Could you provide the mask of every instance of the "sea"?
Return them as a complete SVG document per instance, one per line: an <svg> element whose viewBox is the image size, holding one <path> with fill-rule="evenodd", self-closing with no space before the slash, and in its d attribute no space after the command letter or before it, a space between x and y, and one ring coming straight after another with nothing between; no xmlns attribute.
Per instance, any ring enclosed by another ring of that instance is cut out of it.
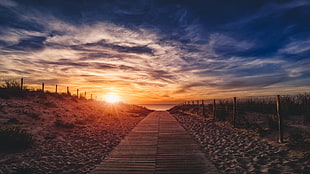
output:
<svg viewBox="0 0 310 174"><path fill-rule="evenodd" d="M147 108L151 110L161 111L165 111L170 109L175 106L177 105L173 104L139 104L139 105Z"/></svg>

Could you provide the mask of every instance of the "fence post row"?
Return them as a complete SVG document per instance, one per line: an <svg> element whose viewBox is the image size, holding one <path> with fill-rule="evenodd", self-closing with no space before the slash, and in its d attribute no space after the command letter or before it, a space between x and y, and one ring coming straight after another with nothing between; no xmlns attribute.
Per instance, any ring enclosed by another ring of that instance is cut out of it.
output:
<svg viewBox="0 0 310 174"><path fill-rule="evenodd" d="M20 85L18 85L18 87L22 92L24 89L24 78L20 78ZM36 90L43 92L44 94L45 90L45 83L43 82L41 83L41 87L40 91L39 89ZM58 93L58 86L56 83L55 88L55 93ZM69 86L67 86L67 94L70 95ZM79 89L77 89L77 96L79 99ZM84 97L86 98L87 95L87 91L84 92ZM93 95L91 93L91 99L93 99ZM97 96L94 97L97 98Z"/></svg>
<svg viewBox="0 0 310 174"><path fill-rule="evenodd" d="M278 127L278 141L279 143L283 143L283 128L282 124L281 107L280 95L277 95L276 98L276 107ZM237 108L237 101L235 96L233 99L233 126L236 127ZM213 103L213 119L216 119L216 101L214 98ZM201 100L202 110L202 115L205 116L205 111L204 100ZM186 104L191 105L195 105L195 100L191 101L184 102L185 106ZM21 90L23 90L24 80L24 78L21 78L20 89ZM45 85L43 81L42 86L42 88L41 89L43 93L45 89ZM55 88L55 92L58 93L58 85L56 84ZM67 94L70 94L69 87L68 85L67 88ZM77 97L79 97L79 89L77 89ZM91 101L93 98L93 94L90 95ZM197 100L197 104L199 107L199 100ZM86 99L86 90L84 94L85 96ZM95 96L95 101L97 98L97 96Z"/></svg>
<svg viewBox="0 0 310 174"><path fill-rule="evenodd" d="M281 112L281 108L280 103L281 105L280 96L281 95L277 95L276 98L276 108L277 112L278 128L278 141L279 143L283 143L283 136L282 123Z"/></svg>
<svg viewBox="0 0 310 174"><path fill-rule="evenodd" d="M278 95L276 97L276 106L277 124L278 133L277 138L279 143L283 143L283 123L282 119L281 102L281 97L282 96ZM233 97L233 110L232 117L233 127L236 128L237 109L237 98L235 97ZM214 98L213 103L213 118L215 121L216 117L216 101ZM205 116L205 109L204 100L201 100L202 110L202 115ZM195 105L195 101L188 101L184 103L190 105ZM197 104L199 107L199 100L197 100ZM92 96L91 97L92 99Z"/></svg>

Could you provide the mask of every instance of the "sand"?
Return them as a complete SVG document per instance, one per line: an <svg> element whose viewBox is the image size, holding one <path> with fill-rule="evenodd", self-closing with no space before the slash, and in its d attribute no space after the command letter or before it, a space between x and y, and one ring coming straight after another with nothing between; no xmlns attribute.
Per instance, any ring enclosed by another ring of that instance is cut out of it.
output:
<svg viewBox="0 0 310 174"><path fill-rule="evenodd" d="M136 126L150 111L143 108L130 105L121 105L117 107L105 103L86 100L82 100L72 97L49 94L40 95L35 94L22 98L0 99L0 127L20 127L33 134L36 141L33 146L24 150L14 151L0 151L0 174L15 173L87 173L103 160L108 154L132 128ZM172 114L181 124L197 141L206 155L214 164L221 173L310 173L310 153L294 151L284 144L280 144L264 140L258 136L257 132L239 129L235 129L228 125L224 125L220 123L194 115ZM73 128L60 127L55 124L56 119L74 126Z"/></svg>
<svg viewBox="0 0 310 174"><path fill-rule="evenodd" d="M301 152L295 151L289 148L284 144L280 144L273 142L266 141L259 137L258 134L253 131L239 129L235 129L230 126L214 122L210 119L201 117L196 115L176 114L172 114L181 124L197 141L200 144L206 155L214 164L219 171L223 173L310 173L310 152Z"/></svg>
<svg viewBox="0 0 310 174"><path fill-rule="evenodd" d="M103 160L108 154L132 128L134 128L150 111L140 107L130 105L120 104L117 106L101 102L96 102L88 100L82 100L72 97L49 94L42 95L35 94L24 98L0 99L0 123L1 127L21 127L34 135L35 140L35 144L31 147L24 150L14 151L0 151L0 174L17 173L87 173ZM55 125L56 119L73 126L68 128ZM13 118L19 121L9 121Z"/></svg>

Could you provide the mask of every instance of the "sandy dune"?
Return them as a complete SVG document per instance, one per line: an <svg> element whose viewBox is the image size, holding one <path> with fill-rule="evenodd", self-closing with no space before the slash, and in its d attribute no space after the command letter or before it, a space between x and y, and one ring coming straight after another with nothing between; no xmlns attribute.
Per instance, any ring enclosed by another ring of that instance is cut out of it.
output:
<svg viewBox="0 0 310 174"><path fill-rule="evenodd" d="M51 94L39 95L35 93L24 98L0 99L1 106L0 115L0 123L1 127L20 127L33 134L36 141L32 147L25 150L7 152L2 150L0 156L0 173L87 173L97 164L101 162L107 155L134 126L150 112L144 108L125 104L113 105L101 102L96 102L88 100L83 100L68 96L62 96Z"/></svg>

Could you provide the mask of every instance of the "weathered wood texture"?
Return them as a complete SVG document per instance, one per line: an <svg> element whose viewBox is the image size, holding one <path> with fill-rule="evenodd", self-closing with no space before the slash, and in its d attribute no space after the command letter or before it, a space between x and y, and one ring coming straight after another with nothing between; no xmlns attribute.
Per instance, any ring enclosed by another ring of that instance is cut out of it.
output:
<svg viewBox="0 0 310 174"><path fill-rule="evenodd" d="M161 112L157 111L150 114L137 125L121 142L109 155L110 156L106 159L91 172L95 174L104 173L139 173L143 174L152 173L188 173L192 174L199 173L217 173L214 166L205 156L193 139L168 112Z"/></svg>

